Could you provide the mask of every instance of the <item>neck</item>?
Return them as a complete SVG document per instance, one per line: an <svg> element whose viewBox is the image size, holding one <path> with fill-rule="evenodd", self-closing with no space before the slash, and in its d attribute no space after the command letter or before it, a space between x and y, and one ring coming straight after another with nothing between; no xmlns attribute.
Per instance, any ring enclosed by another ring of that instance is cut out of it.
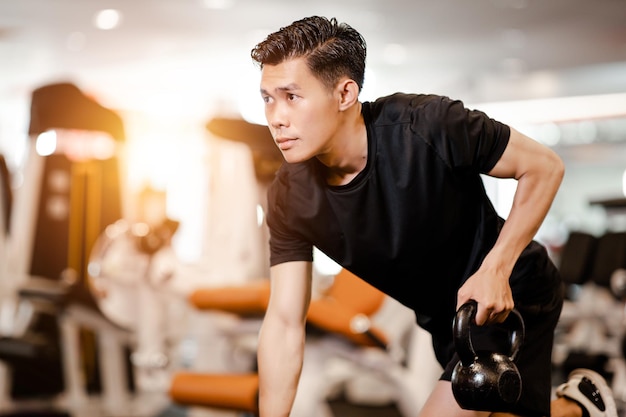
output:
<svg viewBox="0 0 626 417"><path fill-rule="evenodd" d="M332 145L329 152L319 155L318 158L322 164L326 166L326 180L329 185L343 185L347 184L359 174L365 167L367 163L368 149L367 133L364 121L361 112L361 104L352 108L342 128L337 133L332 141Z"/></svg>

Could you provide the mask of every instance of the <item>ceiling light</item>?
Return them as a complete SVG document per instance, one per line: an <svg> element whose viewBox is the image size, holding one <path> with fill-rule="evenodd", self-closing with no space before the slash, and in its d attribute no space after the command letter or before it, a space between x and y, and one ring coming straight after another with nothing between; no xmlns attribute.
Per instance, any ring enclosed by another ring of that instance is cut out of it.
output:
<svg viewBox="0 0 626 417"><path fill-rule="evenodd" d="M203 0L202 2L205 8L211 9L222 10L232 8L235 2L234 0Z"/></svg>
<svg viewBox="0 0 626 417"><path fill-rule="evenodd" d="M35 144L36 151L38 155L45 156L52 155L56 151L57 143L57 136L55 130L49 130L38 135Z"/></svg>
<svg viewBox="0 0 626 417"><path fill-rule="evenodd" d="M120 25L121 19L121 14L118 10L112 9L105 9L98 12L94 17L94 24L98 29L105 30L110 30L115 28Z"/></svg>

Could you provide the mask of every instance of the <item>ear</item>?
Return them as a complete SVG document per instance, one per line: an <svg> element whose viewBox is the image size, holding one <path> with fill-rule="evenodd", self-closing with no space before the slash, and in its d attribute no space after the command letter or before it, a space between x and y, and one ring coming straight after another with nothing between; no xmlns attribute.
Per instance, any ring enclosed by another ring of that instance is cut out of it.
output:
<svg viewBox="0 0 626 417"><path fill-rule="evenodd" d="M358 102L359 89L358 85L353 79L345 78L338 83L336 91L338 92L339 98L339 110L343 111L349 108L353 105Z"/></svg>

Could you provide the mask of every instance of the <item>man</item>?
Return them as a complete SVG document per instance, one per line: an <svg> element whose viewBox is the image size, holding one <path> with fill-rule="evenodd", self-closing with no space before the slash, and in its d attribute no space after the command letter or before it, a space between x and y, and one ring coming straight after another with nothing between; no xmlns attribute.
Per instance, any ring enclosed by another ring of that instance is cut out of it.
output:
<svg viewBox="0 0 626 417"><path fill-rule="evenodd" d="M537 416L617 416L610 389L600 375L589 370L576 370L551 403L551 355L554 331L564 299L559 274L543 247L532 240L551 205L564 173L563 163L553 151L508 126L491 119L481 112L466 109L461 102L437 95L396 94L370 102L358 101L364 78L366 42L351 26L315 15L292 23L267 37L252 50L252 59L261 66L261 92L270 131L285 160L268 192L271 259L271 297L259 337L260 417L288 417L293 403L302 366L305 337L305 319L311 295L312 247L316 247L347 269L415 311L418 324L432 334L436 357L445 370L422 410L420 416L486 416L491 413L462 410L453 397L450 378L456 360L452 338L452 321L458 307L470 300L477 301L476 324L488 334L492 324L503 322L514 306L523 315L527 334L516 360L523 379L523 391L512 415ZM480 174L518 180L513 206L506 222L498 216L486 194Z"/></svg>

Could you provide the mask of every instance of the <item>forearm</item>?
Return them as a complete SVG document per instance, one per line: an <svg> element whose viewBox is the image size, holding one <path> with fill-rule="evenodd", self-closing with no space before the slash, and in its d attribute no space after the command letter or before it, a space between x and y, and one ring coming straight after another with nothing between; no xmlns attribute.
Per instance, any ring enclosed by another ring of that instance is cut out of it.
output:
<svg viewBox="0 0 626 417"><path fill-rule="evenodd" d="M297 386L302 367L305 331L304 326L300 327L290 328L281 324L277 320L265 319L259 336L258 359L258 364L260 383L259 401L260 417L288 417L295 398Z"/></svg>
<svg viewBox="0 0 626 417"><path fill-rule="evenodd" d="M311 292L312 266L310 262L290 262L271 267L271 295L259 336L259 343L257 357L260 378L259 399L260 417L288 417L295 398L298 382L302 368L304 352L306 317L310 302Z"/></svg>
<svg viewBox="0 0 626 417"><path fill-rule="evenodd" d="M479 303L475 322L480 325L489 321L501 321L514 306L514 302L509 282L512 271L519 257L524 249L534 237L547 214L555 197L563 177L564 170L562 161L553 151L512 129L510 141L503 155L489 175L500 178L515 178L518 183L511 210L493 247L486 255L478 270L468 279L458 291L457 302L458 307L471 298Z"/></svg>
<svg viewBox="0 0 626 417"><path fill-rule="evenodd" d="M562 160L554 151L511 128L511 133L508 146L500 160L488 175L501 178L513 178L517 180L517 186L513 201L512 207L499 236L494 246L484 261L482 268L488 269L492 268L508 278L515 263L523 250L534 237L547 214L555 197L564 175L564 166Z"/></svg>
<svg viewBox="0 0 626 417"><path fill-rule="evenodd" d="M483 262L484 267L503 268L507 271L506 276L510 274L516 261L523 250L535 236L546 216L549 210L563 178L563 166L560 160L553 155L540 155L542 159L540 170L526 172L518 178L517 188L515 193L511 210L496 243Z"/></svg>

